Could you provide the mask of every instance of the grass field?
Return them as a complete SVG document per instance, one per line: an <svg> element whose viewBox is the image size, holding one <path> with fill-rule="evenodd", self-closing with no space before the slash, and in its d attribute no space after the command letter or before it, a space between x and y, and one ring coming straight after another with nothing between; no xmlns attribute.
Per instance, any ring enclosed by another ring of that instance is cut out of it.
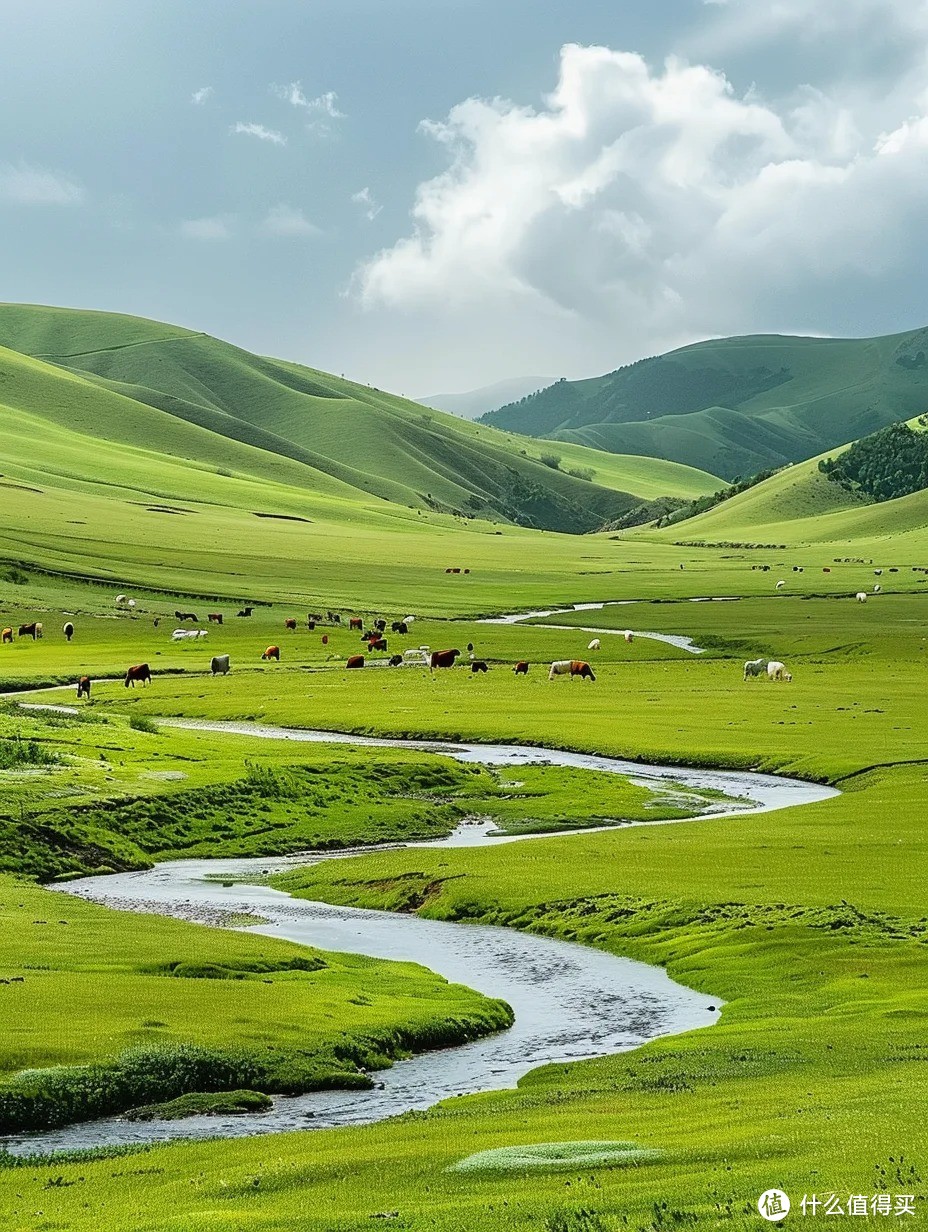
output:
<svg viewBox="0 0 928 1232"><path fill-rule="evenodd" d="M663 1232L670 1228L757 1228L756 1197L773 1185L792 1194L914 1194L919 1227L928 1211L924 1024L928 1019L924 706L928 541L921 497L768 524L745 514L745 546L675 546L696 525L581 539L478 524L453 527L398 510L394 528L330 523L310 551L312 527L280 523L266 539L262 520L233 545L230 513L222 553L162 514L163 540L131 520L85 540L85 570L68 519L16 523L22 572L0 594L4 623L43 619L47 636L0 647L0 672L7 688L121 675L130 662L150 661L156 678L143 690L99 678L84 723L0 716L56 755L105 751L108 764L0 772L12 847L24 813L54 805L37 781L59 780L79 800L116 801L122 840L146 855L262 842L239 793L230 824L226 798L203 795L183 834L157 811L176 792L240 791L248 757L287 777L296 761L321 768L314 815L274 798L266 814L282 842L368 837L449 821L440 809L491 807L518 826L529 812L561 819L598 816L617 798L562 774L490 782L459 767L436 781L443 803L410 798L411 775L442 760L403 752L314 749L138 726L140 716L242 719L352 731L545 744L667 762L765 768L838 784L841 795L797 810L542 839L481 850L395 850L325 864L287 876L289 890L336 903L402 908L427 884L427 915L532 929L662 964L678 979L726 1003L719 1025L612 1058L535 1071L515 1091L476 1096L372 1127L157 1148L129 1157L0 1168L0 1209L10 1229L310 1229L358 1232L381 1221L418 1232ZM30 1056L69 1064L114 1055L146 1021L163 1021L192 1045L218 1047L221 1004L200 997L276 997L246 1006L265 1034L327 1046L314 1007L295 1018L315 979L336 972L350 998L352 962L325 955L326 970L241 981L188 981L138 972L146 957L290 955L296 948L186 925L107 913L6 878L0 893L6 911L73 924L7 929L6 971L26 947L51 992L41 1000L38 975L0 991L25 998ZM381 668L348 673L343 658L363 647L347 629L305 629L306 610L420 617L390 648L467 646L490 664L488 675ZM456 1171L460 1161L493 1148L591 1141L633 1143L645 1153L631 1163L535 1167ZM382 1029L443 1018L450 997L479 1016L483 1003L424 974L383 965ZM478 613L627 598L644 602L511 626L477 624ZM174 609L223 610L227 621L196 646L170 642ZM655 641L605 636L595 653L580 625L691 635L708 652L700 657ZM788 663L792 684L742 680L742 661L762 655ZM571 656L594 660L596 683L546 680L546 663ZM115 613L114 593L148 577L135 618ZM228 678L207 676L209 655L228 651L234 664ZM115 1005L90 991L121 980L131 993ZM240 621L230 598L272 600ZM433 979L422 1017L411 1014L417 982ZM451 550L463 566L466 546L472 574L445 575ZM13 1023L0 1028L5 1056L17 1055ZM884 592L859 605L852 595L880 581ZM282 646L280 664L259 661L270 641ZM67 612L78 629L70 644L59 633ZM74 703L72 687L36 699ZM525 680L510 670L523 657L533 664ZM708 596L737 596L737 603L690 602ZM184 782L142 776L181 770Z"/></svg>

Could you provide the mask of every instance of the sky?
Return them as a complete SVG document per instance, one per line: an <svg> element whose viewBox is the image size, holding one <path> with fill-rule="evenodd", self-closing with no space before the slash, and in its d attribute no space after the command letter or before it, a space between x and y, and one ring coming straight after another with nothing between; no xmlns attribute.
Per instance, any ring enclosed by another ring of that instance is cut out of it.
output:
<svg viewBox="0 0 928 1232"><path fill-rule="evenodd" d="M254 351L288 358L411 396L456 392L523 375L589 376L706 337L762 332L866 336L928 325L928 0L236 0L5 0L0 59L0 299L128 312L203 330Z"/></svg>

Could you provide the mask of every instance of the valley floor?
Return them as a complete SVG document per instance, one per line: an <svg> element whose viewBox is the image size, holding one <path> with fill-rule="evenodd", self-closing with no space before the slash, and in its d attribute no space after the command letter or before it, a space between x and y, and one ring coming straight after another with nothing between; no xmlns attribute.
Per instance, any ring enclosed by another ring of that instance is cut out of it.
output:
<svg viewBox="0 0 928 1232"><path fill-rule="evenodd" d="M158 716L242 720L368 733L541 744L667 763L757 768L837 785L840 795L796 810L550 837L478 850L398 848L289 872L278 885L312 899L504 925L596 946L664 966L675 979L725 1004L719 1023L627 1054L533 1071L515 1090L473 1096L369 1127L160 1147L124 1158L37 1161L0 1167L0 1209L10 1229L321 1229L357 1232L382 1219L405 1229L577 1232L758 1227L757 1197L771 1187L801 1197L910 1196L916 1213L898 1220L920 1227L928 1210L924 1023L928 1020L924 700L928 623L918 558L892 560L895 581L865 605L850 597L874 575L855 545L829 553L766 554L789 586L777 595L752 554L594 541L593 553L616 552L616 574L568 575L548 596L527 561L525 585L509 582L509 607L598 599L663 599L596 612L596 626L690 635L707 653L697 656L667 643L602 634L600 651L587 650L589 612L549 620L576 630L441 618L488 610L496 583L476 603L439 605L432 583L379 599L390 621L421 607L427 613L389 648L473 646L490 671L473 677L465 662L448 673L385 666L346 673L343 660L361 644L346 628L305 629L306 613L285 602L228 622L195 647L169 641L176 595L147 596L136 619L115 616L109 591L32 578L2 605L6 624L43 618L47 637L0 647L8 687L54 685L82 674L119 677L129 663L151 661L156 678L144 689L98 680L81 722L2 714L0 745L13 744L13 726L40 750L11 752L0 789L6 875L0 897L11 919L75 917L70 926L29 924L15 936L30 968L68 972L68 987L0 1028L4 1072L115 1055L125 1039L124 1007L91 992L145 976L146 1020L164 1020L169 1001L175 1038L214 1043L224 1010L175 1000L180 985L212 998L262 997L261 1030L297 1041L314 1011L299 1008L314 973L272 973L272 984L176 979L139 971L151 955L278 959L296 948L190 925L110 913L59 898L20 879L141 865L182 851L239 854L443 832L470 808L513 822L574 823L644 807L632 783L618 783L607 799L592 781L541 772L521 786L419 754L317 751L269 742L249 749L250 768L218 736L149 728ZM641 1154L594 1164L567 1148L559 1166L533 1168L518 1158L484 1171L454 1166L487 1149L595 1140L634 1143ZM401 1022L429 974L418 967L399 990L387 963L382 973L388 1019ZM794 674L792 684L741 679L746 658L781 658ZM488 1003L440 982L431 986L436 1020L447 1020L446 997L480 1017ZM547 680L547 664L562 657L593 660L596 681ZM206 675L210 653L231 653L230 676ZM351 998L352 964L323 955ZM65 612L76 612L73 643L58 634ZM29 699L75 704L72 688ZM271 641L282 647L281 663L259 660ZM67 1007L93 1006L95 1026ZM526 679L510 670L519 659L532 662ZM714 595L738 602L689 603ZM313 809L302 806L312 779Z"/></svg>

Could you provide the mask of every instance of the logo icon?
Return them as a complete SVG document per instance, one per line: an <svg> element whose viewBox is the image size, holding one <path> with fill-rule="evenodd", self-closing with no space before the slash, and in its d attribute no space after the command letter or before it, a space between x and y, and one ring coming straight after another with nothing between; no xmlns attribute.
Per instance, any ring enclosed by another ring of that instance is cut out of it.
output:
<svg viewBox="0 0 928 1232"><path fill-rule="evenodd" d="M758 1200L757 1207L762 1218L769 1222L779 1222L785 1219L790 1210L791 1203L787 1193L777 1189L771 1189L764 1192Z"/></svg>

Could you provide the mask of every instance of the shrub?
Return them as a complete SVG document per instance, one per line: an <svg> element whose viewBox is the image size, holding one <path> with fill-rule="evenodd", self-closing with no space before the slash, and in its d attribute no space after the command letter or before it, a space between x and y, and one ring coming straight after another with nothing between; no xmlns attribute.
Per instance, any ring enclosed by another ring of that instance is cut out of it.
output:
<svg viewBox="0 0 928 1232"><path fill-rule="evenodd" d="M59 764L60 759L56 753L46 748L36 739L24 739L18 736L8 739L0 740L0 770L14 770L30 766L49 766Z"/></svg>
<svg viewBox="0 0 928 1232"><path fill-rule="evenodd" d="M156 734L159 730L157 724L146 715L133 713L129 719L129 726L133 730L151 734Z"/></svg>
<svg viewBox="0 0 928 1232"><path fill-rule="evenodd" d="M555 470L559 469L562 461L561 457L552 453L544 453L539 456L539 461L550 468Z"/></svg>

